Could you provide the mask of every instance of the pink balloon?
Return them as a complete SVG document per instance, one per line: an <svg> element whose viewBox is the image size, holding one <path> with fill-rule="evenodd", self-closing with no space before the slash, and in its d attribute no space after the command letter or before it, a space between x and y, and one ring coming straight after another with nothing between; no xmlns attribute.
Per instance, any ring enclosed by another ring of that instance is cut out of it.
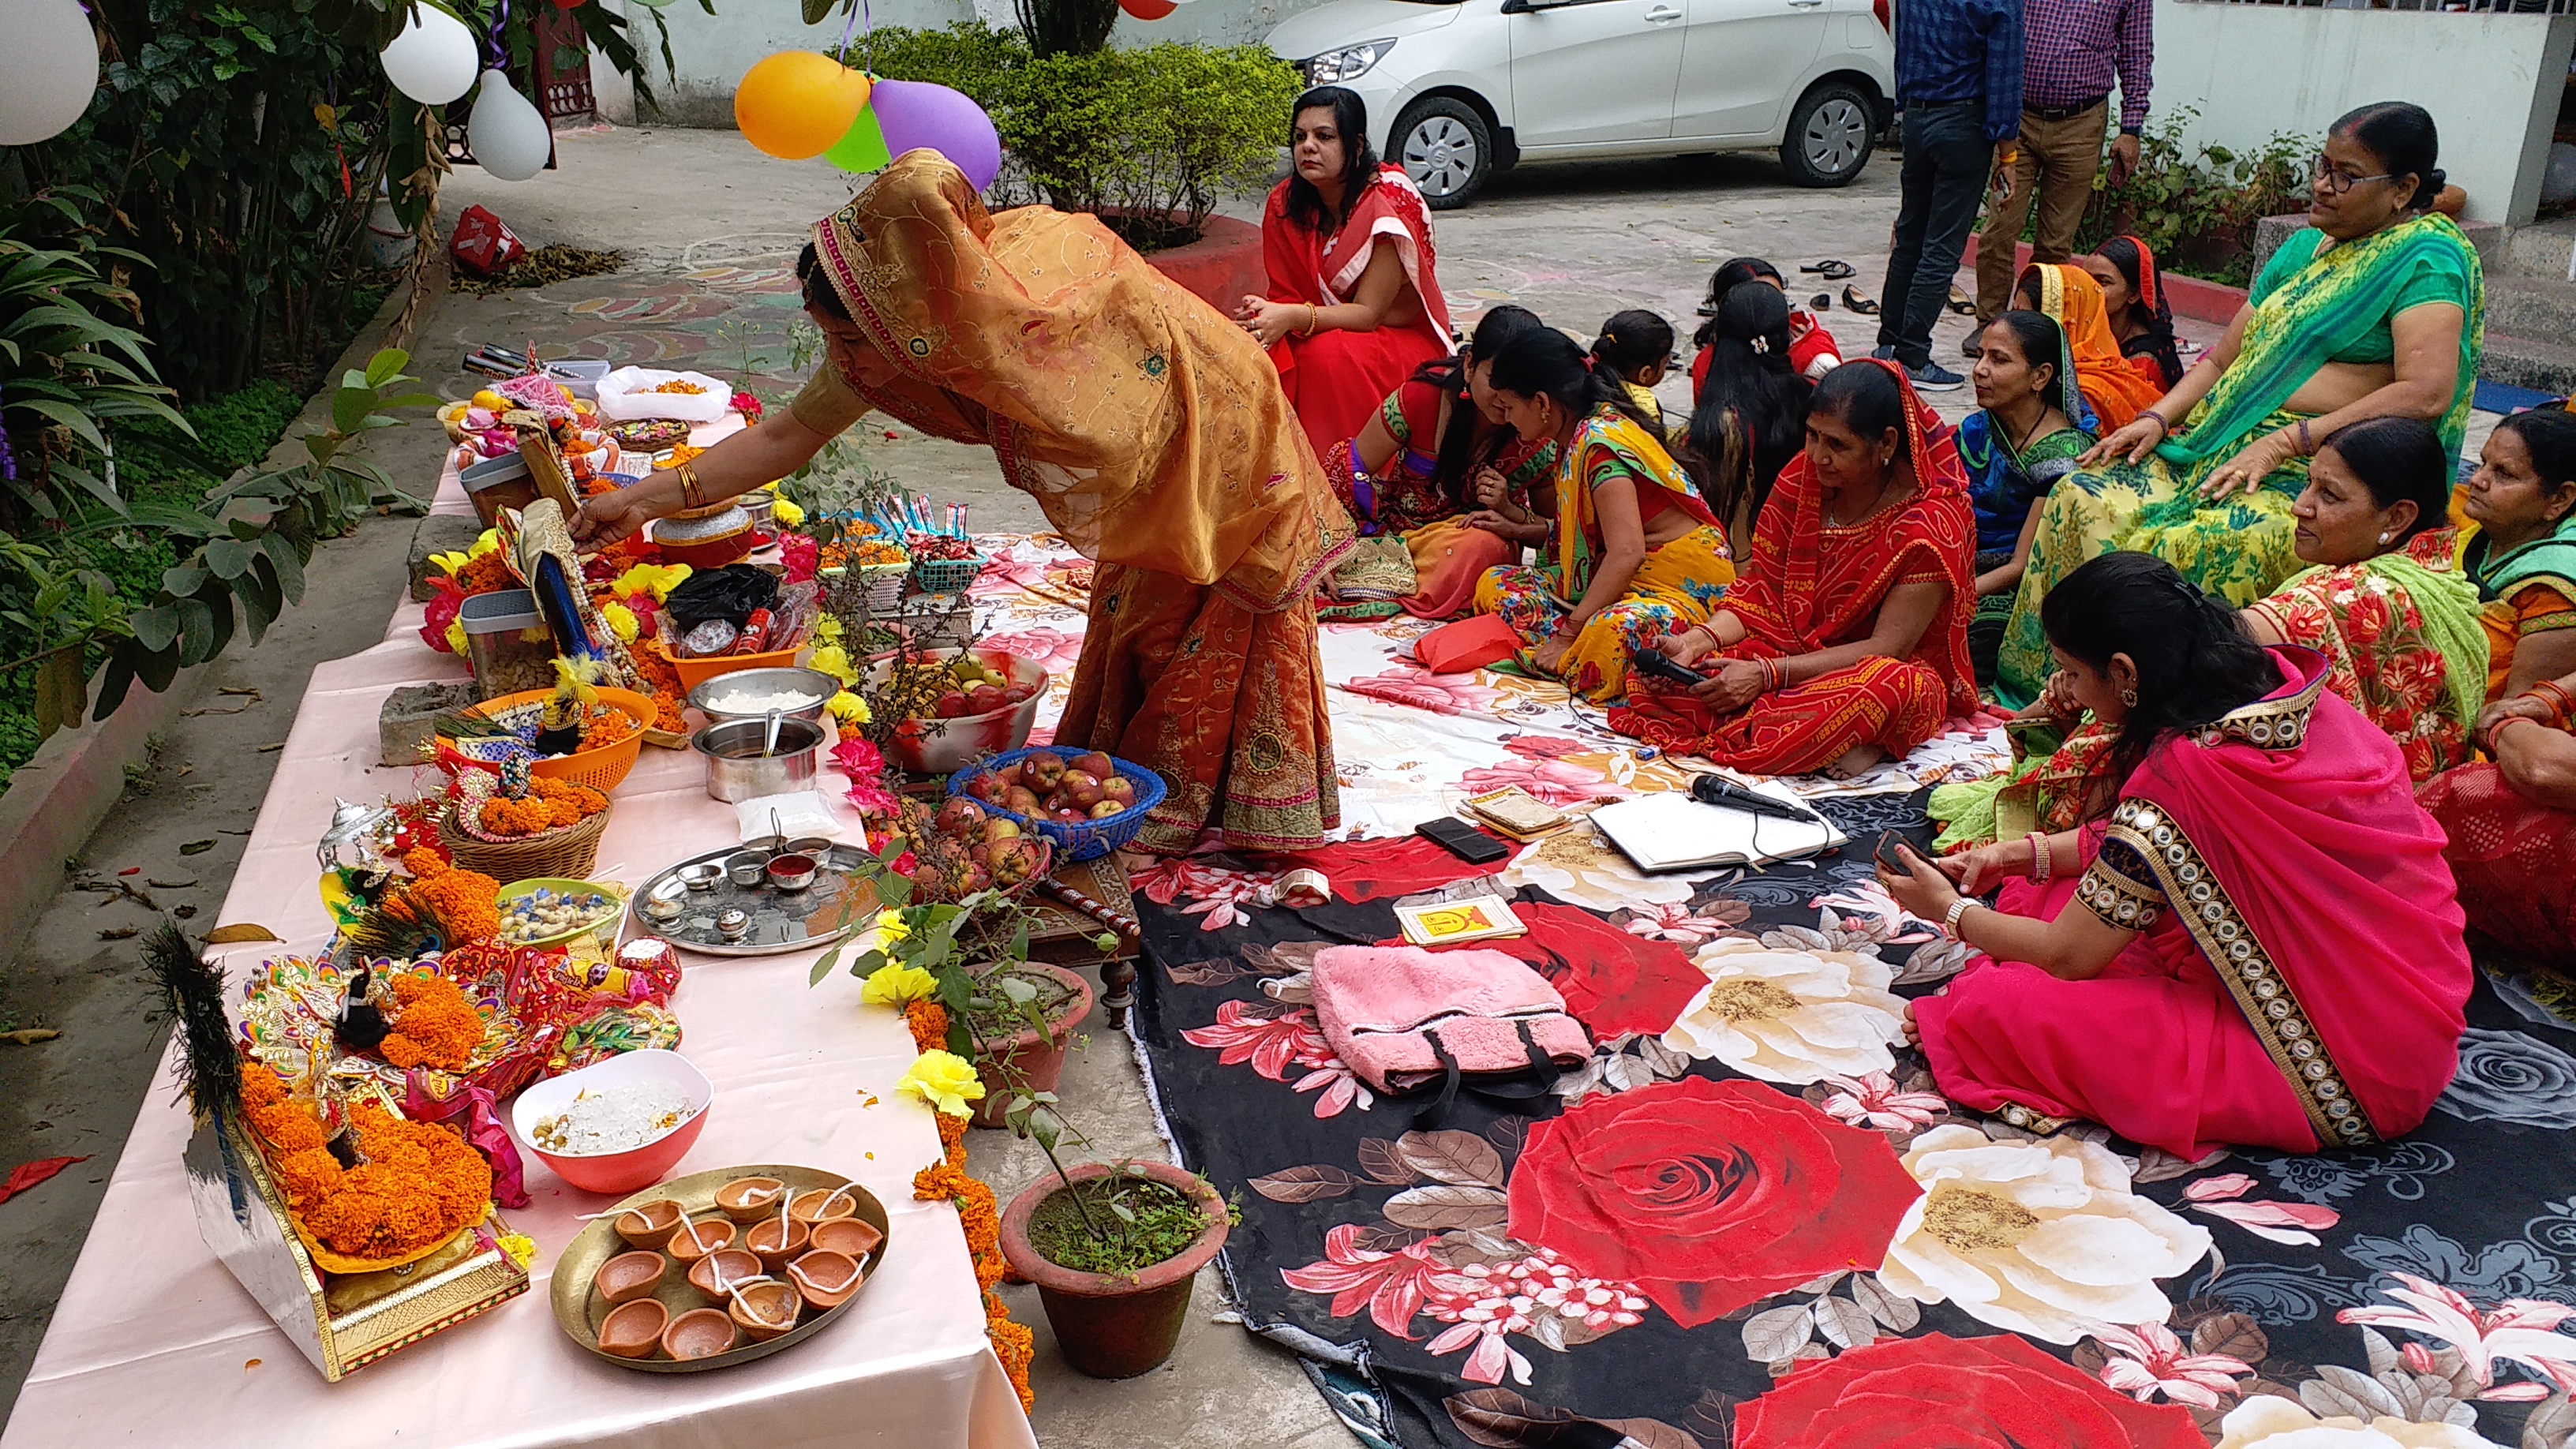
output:
<svg viewBox="0 0 2576 1449"><path fill-rule="evenodd" d="M919 147L934 150L956 165L979 191L991 185L999 172L1001 144L991 119L971 98L952 88L933 83L881 79L869 98L891 157Z"/></svg>

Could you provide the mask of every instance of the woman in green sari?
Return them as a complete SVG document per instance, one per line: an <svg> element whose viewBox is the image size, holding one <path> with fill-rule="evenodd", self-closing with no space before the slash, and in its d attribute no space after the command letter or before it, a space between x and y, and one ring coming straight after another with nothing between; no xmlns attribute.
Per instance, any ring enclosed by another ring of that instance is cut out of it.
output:
<svg viewBox="0 0 2576 1449"><path fill-rule="evenodd" d="M2457 535L2447 522L2451 458L2430 427L2414 418L2383 417L2346 427L2322 442L2292 510L2295 556L2308 566L2237 616L2256 644L2308 647L2325 657L2324 683L2393 739L2417 783L2463 763L2474 753L2472 730L2485 695L2488 652L2477 588L2456 563ZM2114 733L2077 717L2059 688L2050 688L2013 731L2018 762L2006 776L1935 789L1929 813L1948 827L1936 844L1948 848L2074 828L2107 802L2107 760Z"/></svg>
<svg viewBox="0 0 2576 1449"><path fill-rule="evenodd" d="M2376 416L2413 417L2432 424L2444 447L2456 455L2467 419L2483 333L2483 280L2476 249L2449 219L2425 212L2443 184L2432 118L2411 103L2381 103L2356 110L2335 123L2313 168L2309 227L2286 241L2263 270L2225 335L2155 406L2103 439L2049 499L1999 658L1997 696L2010 705L2034 699L2051 668L2039 607L2054 583L2102 552L2125 549L2154 553L2205 589L2241 607L2268 592L2296 569L2290 508L2304 485L2308 457L2333 430Z"/></svg>

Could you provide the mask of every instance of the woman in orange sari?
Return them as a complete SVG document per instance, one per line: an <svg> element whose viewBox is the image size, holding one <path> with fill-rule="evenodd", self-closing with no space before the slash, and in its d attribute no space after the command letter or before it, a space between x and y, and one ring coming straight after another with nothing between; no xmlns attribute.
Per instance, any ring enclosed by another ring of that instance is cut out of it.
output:
<svg viewBox="0 0 2576 1449"><path fill-rule="evenodd" d="M2084 268L2072 263L2047 263L2028 267L2018 284L2016 305L2041 312L2059 323L2073 357L2079 391L2100 422L2096 432L2105 436L2135 418L2140 409L2152 407L2164 390L2129 363L2112 331L2101 286Z"/></svg>
<svg viewBox="0 0 2576 1449"><path fill-rule="evenodd" d="M1267 296L1244 296L1236 318L1270 351L1280 382L1319 458L1353 436L1399 382L1450 351L1451 323L1436 277L1432 231L1425 202L1401 168L1381 163L1369 145L1365 107L1357 93L1329 85L1307 91L1294 104L1291 143L1293 172L1272 191L1262 215Z"/></svg>
<svg viewBox="0 0 2576 1449"><path fill-rule="evenodd" d="M989 217L963 173L934 153L917 149L895 160L850 206L817 224L801 271L808 314L825 335L831 358L793 402L681 467L586 502L575 532L596 544L627 536L645 521L783 477L875 407L940 438L991 445L1007 481L1036 498L1053 526L1096 563L1088 627L1055 740L1064 747L1103 749L1163 774L1170 790L1135 841L1141 851L1186 853L1211 826L1237 848L1283 850L1315 847L1339 819L1313 606L1316 583L1348 547L1349 530L1256 345L1220 313L1162 276L1092 218L1032 206Z"/></svg>
<svg viewBox="0 0 2576 1449"><path fill-rule="evenodd" d="M1855 775L1928 741L1948 716L1972 712L1977 696L1966 643L1973 593L1974 520L1964 471L1949 433L1892 362L1870 360L1843 365L1817 386L1808 412L1806 449L1784 469L1756 524L1751 561L1706 625L1666 637L1659 650L1686 666L1715 653L1717 668L1699 685L1676 689L1639 670L1629 672L1627 702L1608 714L1612 728L1667 750L1755 773Z"/></svg>

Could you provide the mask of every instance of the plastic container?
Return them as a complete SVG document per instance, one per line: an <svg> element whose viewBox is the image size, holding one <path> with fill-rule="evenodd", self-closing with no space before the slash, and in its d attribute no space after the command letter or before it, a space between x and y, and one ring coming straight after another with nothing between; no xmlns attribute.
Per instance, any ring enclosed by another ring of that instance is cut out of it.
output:
<svg viewBox="0 0 2576 1449"><path fill-rule="evenodd" d="M461 603L458 619L467 641L467 658L474 675L478 698L488 700L505 695L553 687L555 646L530 590L510 589L469 596Z"/></svg>
<svg viewBox="0 0 2576 1449"><path fill-rule="evenodd" d="M658 638L651 645L678 675L683 692L692 692L709 680L743 670L795 668L808 646L804 642L785 649L745 655L724 655L701 658L683 657L672 652L665 641Z"/></svg>
<svg viewBox="0 0 2576 1449"><path fill-rule="evenodd" d="M604 359L567 359L545 363L545 371L578 399L596 399L598 383L607 376L614 364Z"/></svg>
<svg viewBox="0 0 2576 1449"><path fill-rule="evenodd" d="M1136 794L1133 806L1117 815L1075 823L1022 814L987 801L978 801L989 815L1014 821L1027 832L1050 842L1072 862L1095 860L1129 844L1141 830L1149 812L1163 801L1169 788L1161 775L1136 763L1111 756L1118 775L1128 779ZM968 781L981 772L1014 773L1024 759L1038 752L1035 747L1011 750L957 771L947 782L946 795L953 798L965 795ZM1087 751L1051 747L1067 761Z"/></svg>
<svg viewBox="0 0 2576 1449"><path fill-rule="evenodd" d="M497 527L502 509L524 509L540 496L536 483L523 459L518 454L505 454L462 469L459 481L485 528Z"/></svg>

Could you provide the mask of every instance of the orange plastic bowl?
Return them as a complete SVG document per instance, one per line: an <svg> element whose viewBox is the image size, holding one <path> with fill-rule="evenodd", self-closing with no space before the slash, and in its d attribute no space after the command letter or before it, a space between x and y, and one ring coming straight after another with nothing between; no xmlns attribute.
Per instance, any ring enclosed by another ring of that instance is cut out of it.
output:
<svg viewBox="0 0 2576 1449"><path fill-rule="evenodd" d="M713 1086L691 1063L675 1052L653 1049L624 1053L583 1069L537 1083L523 1091L512 1108L512 1128L521 1145L572 1187L597 1194L631 1193L663 1179L700 1137L712 1106ZM550 1152L535 1145L536 1124L567 1109L579 1094L647 1084L672 1087L694 1110L688 1120L666 1134L635 1149L610 1154L572 1155Z"/></svg>
<svg viewBox="0 0 2576 1449"><path fill-rule="evenodd" d="M657 638L652 646L679 676L681 695L685 695L707 680L746 669L796 667L807 646L800 644L786 649L745 655L729 655L706 658L682 658L673 654L665 642Z"/></svg>

